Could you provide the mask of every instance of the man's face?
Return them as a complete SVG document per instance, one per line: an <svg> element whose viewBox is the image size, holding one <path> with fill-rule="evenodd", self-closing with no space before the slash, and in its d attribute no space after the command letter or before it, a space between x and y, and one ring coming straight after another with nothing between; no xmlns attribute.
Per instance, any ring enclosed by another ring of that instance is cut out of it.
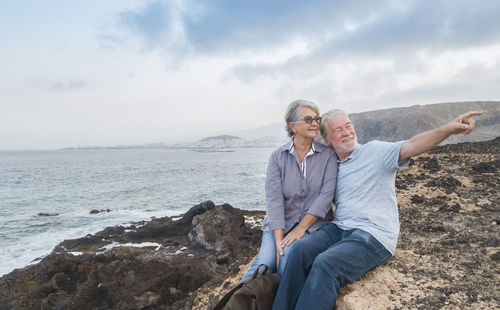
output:
<svg viewBox="0 0 500 310"><path fill-rule="evenodd" d="M336 115L329 119L328 122L329 132L328 143L332 145L334 149L337 153L350 153L353 151L357 141L357 137L353 127L347 115Z"/></svg>

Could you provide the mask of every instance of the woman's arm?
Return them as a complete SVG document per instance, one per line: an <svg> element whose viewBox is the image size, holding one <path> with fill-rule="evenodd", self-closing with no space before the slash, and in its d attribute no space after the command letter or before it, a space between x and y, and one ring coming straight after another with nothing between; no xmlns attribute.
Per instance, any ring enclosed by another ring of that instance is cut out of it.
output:
<svg viewBox="0 0 500 310"><path fill-rule="evenodd" d="M301 239L312 224L316 221L318 217L315 216L310 214L306 214L298 224L281 240L280 245L281 249L280 250L280 255L283 255L283 247L291 245L294 241Z"/></svg>
<svg viewBox="0 0 500 310"><path fill-rule="evenodd" d="M295 241L301 239L305 233L318 218L323 218L331 208L331 206L335 190L337 175L337 166L335 153L331 149L327 151L330 152L326 163L320 192L303 218L284 238L281 243L282 247L291 245Z"/></svg>
<svg viewBox="0 0 500 310"><path fill-rule="evenodd" d="M278 161L279 152L274 152L271 156L268 165L266 173L265 189L266 197L266 216L268 219L269 231L279 230L285 230L285 201L281 179L281 170Z"/></svg>
<svg viewBox="0 0 500 310"><path fill-rule="evenodd" d="M328 158L326 163L321 187L319 195L315 198L310 207L307 211L307 215L308 214L315 216L318 218L324 218L331 209L336 187L338 167L337 164L337 158L333 150L334 149L330 149L330 154Z"/></svg>

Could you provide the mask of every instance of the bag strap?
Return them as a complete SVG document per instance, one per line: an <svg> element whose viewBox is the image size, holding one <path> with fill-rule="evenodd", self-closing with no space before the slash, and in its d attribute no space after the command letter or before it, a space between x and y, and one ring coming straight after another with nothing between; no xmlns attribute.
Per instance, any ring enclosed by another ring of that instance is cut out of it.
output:
<svg viewBox="0 0 500 310"><path fill-rule="evenodd" d="M260 264L256 269L253 274L252 279L254 279L258 276L260 268L260 267L264 266L265 268L263 272L261 273L264 275L266 274L269 269L269 267L265 264Z"/></svg>
<svg viewBox="0 0 500 310"><path fill-rule="evenodd" d="M226 294L216 305L213 309L214 310L221 310L222 308L228 301L236 291L245 285L246 285L246 282L241 282L237 285L227 293Z"/></svg>
<svg viewBox="0 0 500 310"><path fill-rule="evenodd" d="M241 282L229 291L216 305L213 309L214 310L221 310L228 301L237 290L244 286L251 280L256 278L259 274L260 267L264 266L264 270L261 275L265 275L268 272L269 268L266 264L260 264L256 269L253 274L252 278L248 279L245 280ZM263 307L259 305L259 310ZM259 302L258 299L257 302Z"/></svg>

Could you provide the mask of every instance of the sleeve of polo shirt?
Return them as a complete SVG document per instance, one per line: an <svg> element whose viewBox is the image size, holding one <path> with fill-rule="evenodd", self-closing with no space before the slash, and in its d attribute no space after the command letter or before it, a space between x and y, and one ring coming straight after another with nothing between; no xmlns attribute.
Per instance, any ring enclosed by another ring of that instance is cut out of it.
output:
<svg viewBox="0 0 500 310"><path fill-rule="evenodd" d="M284 215L285 201L282 188L281 175L282 172L278 164L278 160L279 152L274 152L271 156L267 167L265 187L266 197L266 208L269 226L270 230L285 229L285 217Z"/></svg>
<svg viewBox="0 0 500 310"><path fill-rule="evenodd" d="M336 186L337 176L337 165L336 156L334 152L330 151L326 165L323 177L322 187L318 196L314 201L312 205L306 213L322 218L324 218L329 210L331 209Z"/></svg>
<svg viewBox="0 0 500 310"><path fill-rule="evenodd" d="M402 144L406 141L401 141L397 142L383 142L381 145L385 150L383 154L385 168L390 170L394 170L405 167L409 163L409 159L403 160L405 161L398 162L400 151Z"/></svg>

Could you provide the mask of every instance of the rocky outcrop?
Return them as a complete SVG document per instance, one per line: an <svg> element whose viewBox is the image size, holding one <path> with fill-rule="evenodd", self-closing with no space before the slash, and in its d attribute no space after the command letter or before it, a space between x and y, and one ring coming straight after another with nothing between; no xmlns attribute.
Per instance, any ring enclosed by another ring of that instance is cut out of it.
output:
<svg viewBox="0 0 500 310"><path fill-rule="evenodd" d="M0 279L0 309L186 309L190 309L196 296L196 290L203 286L208 287L216 287L239 271L239 266L248 262L258 249L261 234L259 229L244 224L244 216L262 218L263 212L249 212L236 209L227 204L218 206L208 201L192 208L180 218L165 217L146 222L136 223L130 227L110 227L96 234L73 240L66 240L57 246L51 254L46 257L38 264L14 271ZM215 303L219 296L213 296L207 302Z"/></svg>

